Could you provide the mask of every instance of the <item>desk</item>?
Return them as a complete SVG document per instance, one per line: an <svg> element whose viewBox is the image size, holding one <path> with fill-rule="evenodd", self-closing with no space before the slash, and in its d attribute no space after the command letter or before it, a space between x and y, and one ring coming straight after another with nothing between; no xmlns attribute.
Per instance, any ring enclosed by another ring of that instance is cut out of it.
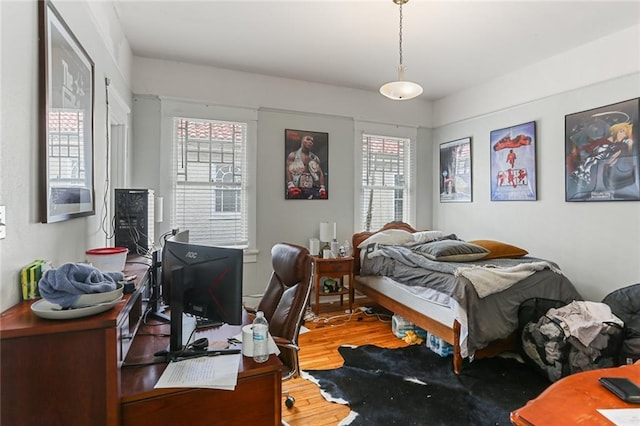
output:
<svg viewBox="0 0 640 426"><path fill-rule="evenodd" d="M314 266L313 270L314 276L314 285L315 299L314 314L319 315L319 304L320 296L334 296L339 295L341 306L343 305L343 298L344 294L348 294L349 300L349 312L351 312L354 299L354 290L353 281L354 277L353 268L353 257L327 258L321 258L314 256L313 258ZM343 286L341 291L325 293L321 292L320 280L322 277L338 279L342 281ZM349 284L347 288L344 284L344 277L349 276Z"/></svg>
<svg viewBox="0 0 640 426"><path fill-rule="evenodd" d="M188 388L164 389L154 389L155 384L164 370L167 364L158 364L139 367L125 365L147 363L154 360L153 353L168 347L169 338L156 335L169 332L169 326L154 321L149 324L141 326L121 370L121 409L122 425L138 425L151 424L155 426L187 424L191 426L219 424L239 425L244 424L281 425L282 385L282 364L277 356L272 355L266 363L255 363L252 358L243 356L239 369L237 386L234 391ZM221 341L241 333L241 326L224 325L196 332L196 338L207 337L210 342ZM250 323L246 311L243 319L245 324Z"/></svg>
<svg viewBox="0 0 640 426"><path fill-rule="evenodd" d="M640 405L627 403L617 397L597 382L600 377L627 377L636 383L640 384L640 363L621 367L594 370L578 373L565 377L554 383L536 398L530 401L523 407L512 412L510 417L513 424L518 426L549 425L569 425L582 424L592 426L602 425L610 426L612 423L599 413L596 409L633 408L640 408Z"/></svg>

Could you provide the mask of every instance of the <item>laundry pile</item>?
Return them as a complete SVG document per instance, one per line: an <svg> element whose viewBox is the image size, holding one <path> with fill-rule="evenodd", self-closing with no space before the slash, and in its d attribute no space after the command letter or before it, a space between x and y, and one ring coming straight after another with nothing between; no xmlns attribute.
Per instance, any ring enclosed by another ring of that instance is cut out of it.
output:
<svg viewBox="0 0 640 426"><path fill-rule="evenodd" d="M620 346L624 322L611 312L611 308L604 303L585 301L575 301L563 306L550 309L536 321L525 323L522 333L522 349L524 358L552 381L556 381L565 376L582 371L615 366L617 362L617 354Z"/></svg>

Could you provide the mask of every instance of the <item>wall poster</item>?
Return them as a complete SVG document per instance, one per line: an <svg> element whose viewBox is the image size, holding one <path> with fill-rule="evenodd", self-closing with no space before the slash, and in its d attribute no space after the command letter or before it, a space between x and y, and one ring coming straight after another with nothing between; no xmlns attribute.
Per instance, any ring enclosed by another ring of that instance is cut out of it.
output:
<svg viewBox="0 0 640 426"><path fill-rule="evenodd" d="M638 145L639 106L640 98L634 99L565 116L565 201L640 201L640 152Z"/></svg>
<svg viewBox="0 0 640 426"><path fill-rule="evenodd" d="M537 200L536 175L536 123L533 121L502 129L490 131L491 185L491 201L533 201Z"/></svg>
<svg viewBox="0 0 640 426"><path fill-rule="evenodd" d="M318 199L328 199L329 194L328 149L328 133L310 131L285 129L285 199L305 200Z"/></svg>
<svg viewBox="0 0 640 426"><path fill-rule="evenodd" d="M41 219L43 223L57 222L95 214L93 162L94 63L50 1L39 1L38 5L39 9L39 35L40 75L39 88L41 117L40 130L41 146L40 150L41 174Z"/></svg>
<svg viewBox="0 0 640 426"><path fill-rule="evenodd" d="M472 202L472 175L471 152L471 137L465 138L441 144L440 147L440 202Z"/></svg>

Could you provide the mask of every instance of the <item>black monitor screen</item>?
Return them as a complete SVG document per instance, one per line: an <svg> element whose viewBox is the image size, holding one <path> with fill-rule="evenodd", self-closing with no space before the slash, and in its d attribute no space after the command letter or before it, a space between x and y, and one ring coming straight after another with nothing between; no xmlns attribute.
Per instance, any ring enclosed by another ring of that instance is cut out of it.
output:
<svg viewBox="0 0 640 426"><path fill-rule="evenodd" d="M170 291L171 329L170 351L180 350L182 344L182 312L233 325L242 325L242 299L243 253L241 249L207 246L177 241L170 239L165 242L162 259L163 279L169 282Z"/></svg>

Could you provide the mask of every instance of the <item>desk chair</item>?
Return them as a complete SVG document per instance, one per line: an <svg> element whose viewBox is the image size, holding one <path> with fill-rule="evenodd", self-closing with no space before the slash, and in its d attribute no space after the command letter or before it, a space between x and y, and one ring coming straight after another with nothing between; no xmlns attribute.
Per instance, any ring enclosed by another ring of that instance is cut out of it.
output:
<svg viewBox="0 0 640 426"><path fill-rule="evenodd" d="M283 373L283 380L298 376L300 372L298 356L299 347L297 343L312 285L312 258L307 249L296 245L284 243L278 243L271 249L272 264L273 270L263 296L255 311L263 311L265 316L269 323L269 331L281 352L279 356L286 369ZM293 398L287 398L287 408L293 407Z"/></svg>

